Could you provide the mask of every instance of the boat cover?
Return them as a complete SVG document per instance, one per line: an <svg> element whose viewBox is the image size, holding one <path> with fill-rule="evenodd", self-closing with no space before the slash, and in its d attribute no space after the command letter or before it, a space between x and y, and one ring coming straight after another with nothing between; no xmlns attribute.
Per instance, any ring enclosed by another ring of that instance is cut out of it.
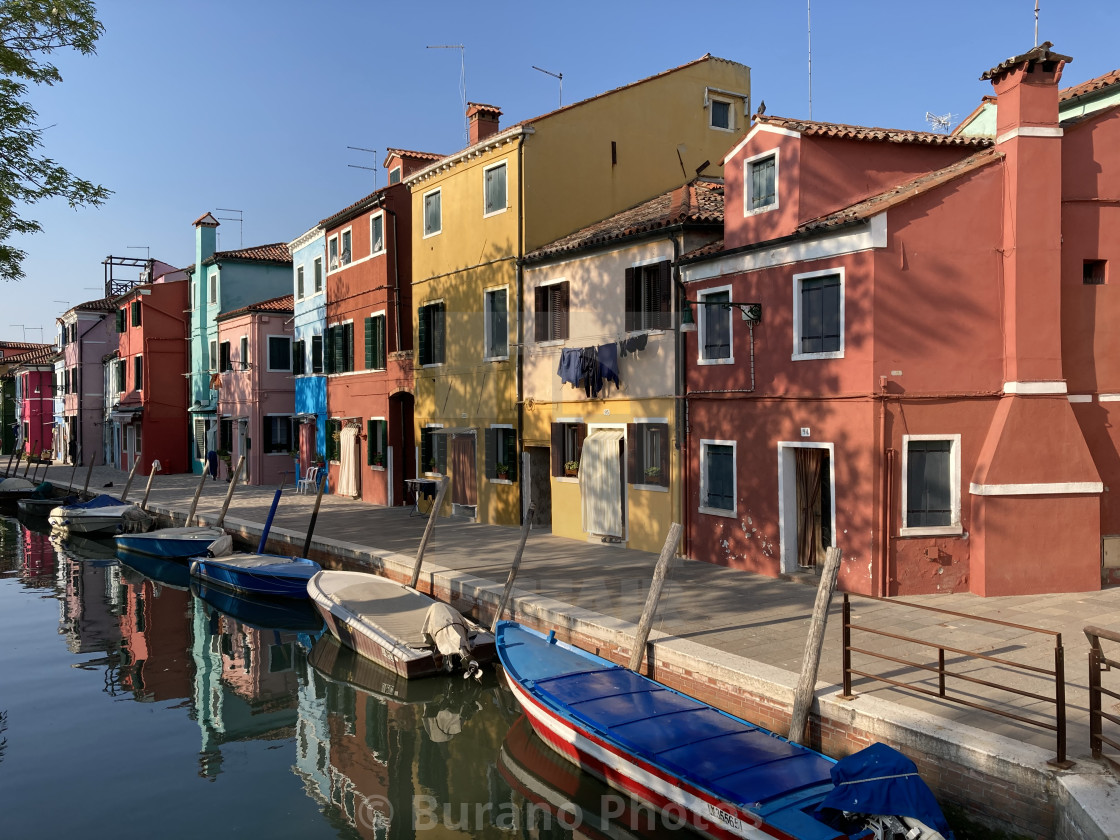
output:
<svg viewBox="0 0 1120 840"><path fill-rule="evenodd" d="M95 509L118 506L124 506L129 504L107 494L99 494L90 500L73 504L65 507L72 509Z"/></svg>
<svg viewBox="0 0 1120 840"><path fill-rule="evenodd" d="M820 807L871 815L899 815L917 819L949 838L953 836L932 793L919 775L915 763L901 753L882 743L876 743L839 761L831 770L831 779L836 786L823 800Z"/></svg>

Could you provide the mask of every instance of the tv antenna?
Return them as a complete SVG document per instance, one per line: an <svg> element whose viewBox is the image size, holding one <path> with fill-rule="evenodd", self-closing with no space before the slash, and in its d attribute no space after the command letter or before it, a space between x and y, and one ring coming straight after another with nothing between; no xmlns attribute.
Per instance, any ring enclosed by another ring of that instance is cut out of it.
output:
<svg viewBox="0 0 1120 840"><path fill-rule="evenodd" d="M361 169L374 172L374 189L377 189L377 181L376 150L361 147L347 146L348 149L369 153L374 155L374 165L373 167L351 164L347 164L348 167Z"/></svg>
<svg viewBox="0 0 1120 840"><path fill-rule="evenodd" d="M459 49L461 56L460 93L462 105L462 113L464 117L465 140L465 144L469 145L469 121L466 116L467 104L467 90L465 64L465 45L461 44L456 45L452 44L450 45L429 45L425 47L428 49Z"/></svg>
<svg viewBox="0 0 1120 840"><path fill-rule="evenodd" d="M557 79L559 82L559 107L563 108L562 97L563 90L562 85L563 73L555 73L532 64L531 68Z"/></svg>
<svg viewBox="0 0 1120 840"><path fill-rule="evenodd" d="M1034 17L1034 46L1038 47L1038 32L1039 10L1039 0L1035 0Z"/></svg>
<svg viewBox="0 0 1120 840"><path fill-rule="evenodd" d="M809 118L812 121L812 82L811 59L811 0L807 0L807 33L808 55L808 96Z"/></svg>
<svg viewBox="0 0 1120 840"><path fill-rule="evenodd" d="M954 115L950 113L942 115L936 115L928 110L925 115L925 120L930 124L932 131L940 131L949 132L952 120Z"/></svg>
<svg viewBox="0 0 1120 840"><path fill-rule="evenodd" d="M219 212L226 212L239 214L236 216L225 217L219 216L214 217L220 220L238 221L239 225L239 247L244 247L243 242L243 211L238 209L220 208L214 208ZM218 235L220 238L220 231Z"/></svg>

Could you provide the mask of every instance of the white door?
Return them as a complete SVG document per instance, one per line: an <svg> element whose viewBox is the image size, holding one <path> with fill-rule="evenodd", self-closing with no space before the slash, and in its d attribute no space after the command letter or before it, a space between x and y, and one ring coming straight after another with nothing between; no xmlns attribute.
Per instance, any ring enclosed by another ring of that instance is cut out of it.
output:
<svg viewBox="0 0 1120 840"><path fill-rule="evenodd" d="M125 437L126 441L125 448L125 460L122 466L126 471L131 469L137 454L136 437L136 427L132 424L125 426L126 430Z"/></svg>
<svg viewBox="0 0 1120 840"><path fill-rule="evenodd" d="M248 419L238 419L238 454L245 458L242 476L245 483L249 483L250 477L250 461L248 449Z"/></svg>

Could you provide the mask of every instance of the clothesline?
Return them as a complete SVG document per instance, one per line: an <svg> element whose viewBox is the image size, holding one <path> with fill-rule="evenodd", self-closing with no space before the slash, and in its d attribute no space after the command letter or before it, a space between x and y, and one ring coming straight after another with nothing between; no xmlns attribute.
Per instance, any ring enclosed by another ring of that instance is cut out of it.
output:
<svg viewBox="0 0 1120 840"><path fill-rule="evenodd" d="M619 357L639 352L646 348L648 335L644 333L619 342L587 346L582 348L566 347L561 350L557 372L562 382L577 388L583 387L586 397L598 397L601 391L605 391L607 383L613 381L616 387L621 387Z"/></svg>

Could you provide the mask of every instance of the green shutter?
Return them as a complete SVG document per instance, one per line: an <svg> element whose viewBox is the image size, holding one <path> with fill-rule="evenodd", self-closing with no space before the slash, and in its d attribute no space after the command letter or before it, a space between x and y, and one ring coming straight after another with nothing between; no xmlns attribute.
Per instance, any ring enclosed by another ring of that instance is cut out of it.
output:
<svg viewBox="0 0 1120 840"><path fill-rule="evenodd" d="M498 463L497 444L498 430L494 428L487 428L485 431L484 446L485 450L484 455L484 468L486 477L492 479L496 477L496 464Z"/></svg>
<svg viewBox="0 0 1120 840"><path fill-rule="evenodd" d="M131 302L131 326L141 326L141 304L139 300Z"/></svg>
<svg viewBox="0 0 1120 840"><path fill-rule="evenodd" d="M431 363L431 353L428 344L428 338L429 326L427 322L431 307L425 306L419 308L417 343L419 361L420 365L425 365Z"/></svg>
<svg viewBox="0 0 1120 840"><path fill-rule="evenodd" d="M446 304L441 302L437 305L433 314L434 318L432 333L432 349L433 361L437 363L443 363L445 359Z"/></svg>
<svg viewBox="0 0 1120 840"><path fill-rule="evenodd" d="M387 363L386 320L385 316L380 316L375 319L374 326L375 326L374 349L374 364L377 369L387 369Z"/></svg>
<svg viewBox="0 0 1120 840"><path fill-rule="evenodd" d="M509 468L508 476L509 480L517 482L517 469L518 461L516 436L513 429L507 430L505 437L506 450L504 457L504 462Z"/></svg>
<svg viewBox="0 0 1120 840"><path fill-rule="evenodd" d="M116 317L116 329L118 333L124 333L126 329L125 310L122 308L117 310ZM66 344L65 340L63 343Z"/></svg>
<svg viewBox="0 0 1120 840"><path fill-rule="evenodd" d="M365 317L365 369L370 370L375 369L374 338L374 325L375 319L372 317Z"/></svg>
<svg viewBox="0 0 1120 840"><path fill-rule="evenodd" d="M430 429L425 428L421 430L421 457L420 472L425 472L430 471L429 462L432 457L432 435Z"/></svg>

